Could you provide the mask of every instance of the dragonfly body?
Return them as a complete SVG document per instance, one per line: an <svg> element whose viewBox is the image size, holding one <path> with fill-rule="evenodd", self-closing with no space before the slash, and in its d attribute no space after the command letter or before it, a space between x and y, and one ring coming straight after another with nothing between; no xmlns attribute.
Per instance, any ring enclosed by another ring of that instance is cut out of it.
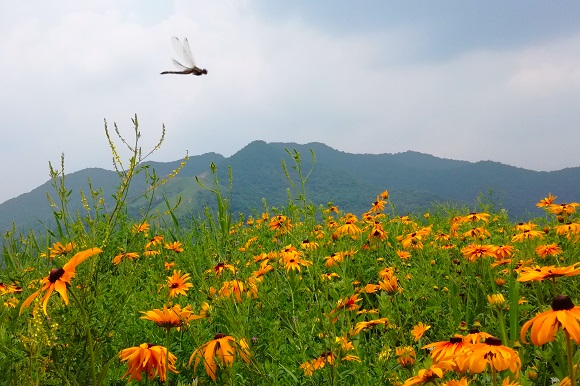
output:
<svg viewBox="0 0 580 386"><path fill-rule="evenodd" d="M192 74L198 76L207 74L209 72L205 69L202 69L196 66L193 56L191 52L187 38L183 38L183 43L181 43L177 37L173 37L172 42L175 50L180 57L182 57L186 66L182 65L182 64L173 58L173 62L176 67L180 69L180 71L165 71L160 74L184 74L182 75Z"/></svg>

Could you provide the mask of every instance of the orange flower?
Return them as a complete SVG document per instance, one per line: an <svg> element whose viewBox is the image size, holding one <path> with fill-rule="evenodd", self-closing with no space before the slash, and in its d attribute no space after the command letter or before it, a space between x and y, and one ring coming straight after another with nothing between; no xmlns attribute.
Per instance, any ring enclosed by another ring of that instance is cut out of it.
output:
<svg viewBox="0 0 580 386"><path fill-rule="evenodd" d="M574 276L580 274L580 269L576 267L580 262L577 262L570 266L566 267L545 266L543 267L536 266L530 267L523 267L521 270L517 281L521 282L532 281L541 281L545 279L551 279L562 276Z"/></svg>
<svg viewBox="0 0 580 386"><path fill-rule="evenodd" d="M543 199L540 200L536 205L537 207L542 208L549 207L554 201L556 197L549 193L548 196Z"/></svg>
<svg viewBox="0 0 580 386"><path fill-rule="evenodd" d="M212 340L204 344L193 352L188 362L189 366L195 358L194 368L194 372L196 372L198 364L203 357L204 361L204 367L209 377L216 382L217 368L216 357L225 366L231 366L235 360L237 354L244 362L249 363L250 354L249 347L245 339L241 339L239 344L234 337L218 333Z"/></svg>
<svg viewBox="0 0 580 386"><path fill-rule="evenodd" d="M517 234L512 237L511 242L520 242L526 240L537 238L543 238L544 235L542 231L536 230L527 229L520 232L522 233Z"/></svg>
<svg viewBox="0 0 580 386"><path fill-rule="evenodd" d="M415 326L414 326L411 332L412 336L413 336L415 341L418 341L424 334L427 330L431 328L431 326L429 325L425 325L421 322L420 322Z"/></svg>
<svg viewBox="0 0 580 386"><path fill-rule="evenodd" d="M410 378L406 380L403 386L410 386L419 384L423 384L434 383L435 380L443 377L445 371L454 369L454 363L450 361L444 361L433 365L427 369L423 369L419 370L417 375Z"/></svg>
<svg viewBox="0 0 580 386"><path fill-rule="evenodd" d="M145 222L138 224L134 224L132 228L132 233L147 233L149 229L150 225L146 222Z"/></svg>
<svg viewBox="0 0 580 386"><path fill-rule="evenodd" d="M140 318L155 322L159 326L166 329L175 328L179 329L182 326L188 324L191 320L200 319L201 317L193 314L192 307L188 305L182 310L180 305L176 304L170 308L164 305L163 309L156 309L149 311L139 311L145 315Z"/></svg>
<svg viewBox="0 0 580 386"><path fill-rule="evenodd" d="M512 349L502 345L500 339L493 337L489 337L482 343L466 346L455 359L458 369L462 372L468 370L474 374L484 372L488 365L498 371L503 371L509 369L513 374L518 374L521 368L521 361L517 353Z"/></svg>
<svg viewBox="0 0 580 386"><path fill-rule="evenodd" d="M379 318L381 319L377 319L368 321L358 322L351 333L352 336L359 334L361 331L366 329L373 328L380 325L387 326L389 325L389 322L387 318Z"/></svg>
<svg viewBox="0 0 580 386"><path fill-rule="evenodd" d="M170 290L169 296L173 298L180 294L186 296L186 292L194 285L188 282L190 279L190 274L186 273L182 275L181 270L177 271L174 270L173 275L168 277L167 276L168 282L168 286Z"/></svg>
<svg viewBox="0 0 580 386"><path fill-rule="evenodd" d="M174 252L179 253L183 252L184 250L181 243L182 242L176 241L172 243L165 243L164 248L168 250L170 250Z"/></svg>
<svg viewBox="0 0 580 386"><path fill-rule="evenodd" d="M468 215L462 218L461 217L461 222L474 222L479 221L488 222L490 217L490 215L486 213L477 213L473 212Z"/></svg>
<svg viewBox="0 0 580 386"><path fill-rule="evenodd" d="M338 301L337 306L334 311L339 311L337 310L344 309L350 311L358 310L357 309L361 307L358 303L362 301L362 297L361 299L358 294L355 294L351 296Z"/></svg>
<svg viewBox="0 0 580 386"><path fill-rule="evenodd" d="M525 337L528 330L531 326L531 331L530 335L533 344L537 346L553 341L556 333L560 327L567 332L576 343L580 344L580 326L578 322L580 319L580 307L574 305L570 298L563 295L558 295L552 302L552 309L541 313L537 315L523 325L520 336L521 340L525 343Z"/></svg>
<svg viewBox="0 0 580 386"><path fill-rule="evenodd" d="M114 257L113 261L112 259L113 264L118 265L124 257L125 258L132 260L139 257L139 254L135 252L123 252Z"/></svg>
<svg viewBox="0 0 580 386"><path fill-rule="evenodd" d="M535 251L538 256L542 258L544 258L548 256L555 256L561 254L562 252L561 248L559 247L557 243L553 243L551 244L541 245L536 248Z"/></svg>
<svg viewBox="0 0 580 386"><path fill-rule="evenodd" d="M411 367L414 365L416 358L416 352L412 347L408 346L398 347L396 349L397 361L401 367L405 367L406 368Z"/></svg>
<svg viewBox="0 0 580 386"><path fill-rule="evenodd" d="M480 258L485 257L495 257L495 250L496 246L489 244L484 245L478 244L469 244L461 249L461 252L465 258L469 260L470 262L474 262Z"/></svg>
<svg viewBox="0 0 580 386"><path fill-rule="evenodd" d="M175 367L176 357L170 351L167 357L167 349L162 346L144 343L137 347L131 347L123 350L119 353L119 357L122 362L127 361L129 368L122 378L124 378L129 375L128 381L134 380L138 381L142 381L142 373L145 372L150 380L154 379L158 374L161 382L165 381L166 377L166 370L167 360L169 360L168 369L174 373L178 373Z"/></svg>
<svg viewBox="0 0 580 386"><path fill-rule="evenodd" d="M75 242L70 242L65 245L64 245L60 242L56 242L58 243L54 243L52 248L49 248L49 258L50 262L55 257L64 255L72 251L76 246ZM40 256L42 257L46 257L46 253L41 253Z"/></svg>
<svg viewBox="0 0 580 386"><path fill-rule="evenodd" d="M432 349L429 355L433 358L434 363L437 363L456 356L464 348L466 344L462 335L455 335L448 341L443 341L432 343L421 348L424 349Z"/></svg>
<svg viewBox="0 0 580 386"><path fill-rule="evenodd" d="M103 251L99 248L92 248L75 254L62 268L54 268L47 277L41 279L42 288L29 296L22 304L20 311L20 315L23 309L29 306L38 295L43 292L45 293L42 299L43 305L43 310L46 316L47 314L46 307L51 294L55 291L60 294L66 305L68 306L67 285L70 285L71 280L75 275L76 266L89 257L90 257Z"/></svg>

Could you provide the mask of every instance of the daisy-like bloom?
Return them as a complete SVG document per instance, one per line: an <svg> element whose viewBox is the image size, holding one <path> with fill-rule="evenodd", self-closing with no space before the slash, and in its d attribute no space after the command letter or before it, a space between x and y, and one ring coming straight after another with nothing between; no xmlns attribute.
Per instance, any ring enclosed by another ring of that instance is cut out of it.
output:
<svg viewBox="0 0 580 386"><path fill-rule="evenodd" d="M122 378L124 378L129 375L128 381L134 380L139 381L143 379L142 375L143 371L151 381L158 374L161 382L165 381L166 377L166 369L167 361L169 361L168 370L178 374L178 372L175 367L176 357L170 351L167 357L167 349L162 346L144 343L139 346L127 348L123 350L119 353L119 357L122 362L127 361L128 369Z"/></svg>
<svg viewBox="0 0 580 386"><path fill-rule="evenodd" d="M569 239L573 239L573 236L577 236L580 232L580 223L572 223L570 222L556 227L556 234L563 236L565 236Z"/></svg>
<svg viewBox="0 0 580 386"><path fill-rule="evenodd" d="M368 238L369 241L378 241L376 240L384 241L387 237L387 233L380 222L374 222L374 223L370 231Z"/></svg>
<svg viewBox="0 0 580 386"><path fill-rule="evenodd" d="M451 340L437 342L426 345L421 349L431 349L430 354L429 354L433 359L434 363L439 363L437 362L443 361L448 358L452 358L458 355L464 348L467 345L464 341L464 337L460 335L455 335L449 339Z"/></svg>
<svg viewBox="0 0 580 386"><path fill-rule="evenodd" d="M568 296L560 295L553 299L551 306L553 309L540 313L523 325L520 335L522 342L526 343L525 339L527 331L531 326L531 332L530 334L532 343L537 346L542 345L555 339L555 335L560 328L566 331L575 342L580 344L580 326L578 322L580 319L580 307L575 305Z"/></svg>
<svg viewBox="0 0 580 386"><path fill-rule="evenodd" d="M404 260L408 260L411 256L411 253L409 251L397 250L396 253L400 258Z"/></svg>
<svg viewBox="0 0 580 386"><path fill-rule="evenodd" d="M145 222L138 224L134 224L132 227L132 233L136 234L137 233L146 233L148 232L150 227L149 223Z"/></svg>
<svg viewBox="0 0 580 386"><path fill-rule="evenodd" d="M495 246L490 244L484 244L486 245L478 244L469 244L461 249L461 252L466 259L471 262L475 262L480 258L487 257L491 257L495 258Z"/></svg>
<svg viewBox="0 0 580 386"><path fill-rule="evenodd" d="M411 331L411 333L415 341L417 341L422 338L422 337L426 331L430 329L432 327L429 325L425 325L421 322L420 322L416 325L415 325Z"/></svg>
<svg viewBox="0 0 580 386"><path fill-rule="evenodd" d="M301 244L301 248L307 250L312 251L316 250L319 246L319 244L313 241L308 240L310 239L304 239Z"/></svg>
<svg viewBox="0 0 580 386"><path fill-rule="evenodd" d="M470 237L476 239L483 239L491 236L490 232L485 229L482 227L474 227L468 231L463 234L463 237L467 238Z"/></svg>
<svg viewBox="0 0 580 386"><path fill-rule="evenodd" d="M181 242L177 241L176 241L172 243L165 243L164 246L165 249L170 250L177 253L180 253L184 251L184 249L182 246Z"/></svg>
<svg viewBox="0 0 580 386"><path fill-rule="evenodd" d="M113 258L112 262L116 265L120 264L121 260L125 258L131 260L133 260L139 257L139 254L135 252L122 252Z"/></svg>
<svg viewBox="0 0 580 386"><path fill-rule="evenodd" d="M492 335L486 332L478 331L480 330L476 328L471 330L470 330L468 334L464 337L464 342L468 343L469 344L474 344L482 342L489 337L492 337Z"/></svg>
<svg viewBox="0 0 580 386"><path fill-rule="evenodd" d="M152 321L164 329L176 328L178 329L182 326L188 324L191 320L200 319L200 316L193 314L191 307L189 305L182 309L180 305L176 304L170 308L164 305L163 309L156 309L149 311L139 311L145 315L140 318Z"/></svg>
<svg viewBox="0 0 580 386"><path fill-rule="evenodd" d="M541 281L547 279L551 279L563 276L574 276L580 274L580 268L575 267L580 263L579 261L570 266L564 267L548 266L540 267L538 266L524 267L520 270L519 275L517 281L521 282L532 281Z"/></svg>
<svg viewBox="0 0 580 386"><path fill-rule="evenodd" d="M432 224L431 226L422 228L416 232L410 233L403 237L399 237L403 248L407 250L411 248L412 249L422 249L423 247L422 241L425 240L430 233L432 228Z"/></svg>
<svg viewBox="0 0 580 386"><path fill-rule="evenodd" d="M263 260L258 270L253 272L253 276L258 282L262 282L265 274L273 270L274 268L270 265L268 260Z"/></svg>
<svg viewBox="0 0 580 386"><path fill-rule="evenodd" d="M220 262L217 264L211 269L206 270L205 273L206 273L214 272L218 278L219 277L220 277L223 272L227 270L228 270L235 274L235 267L232 265L225 262Z"/></svg>
<svg viewBox="0 0 580 386"><path fill-rule="evenodd" d="M325 274L321 274L321 277L323 281L325 280L329 280L329 281L335 278L340 278L340 276L336 273L332 272L332 273Z"/></svg>
<svg viewBox="0 0 580 386"><path fill-rule="evenodd" d="M416 358L416 353L412 346L405 346L403 347L396 347L396 351L397 361L401 367L408 368L413 366L415 362Z"/></svg>
<svg viewBox="0 0 580 386"><path fill-rule="evenodd" d="M377 196L375 201L372 205L371 210L371 212L378 213L383 211L386 203L380 196Z"/></svg>
<svg viewBox="0 0 580 386"><path fill-rule="evenodd" d="M175 262L164 262L164 266L166 270L170 270L171 269L175 266Z"/></svg>
<svg viewBox="0 0 580 386"><path fill-rule="evenodd" d="M570 202L572 203L550 204L547 208L548 212L558 215L569 215L575 212L576 208L580 206L580 204L579 204L575 202Z"/></svg>
<svg viewBox="0 0 580 386"><path fill-rule="evenodd" d="M308 266L312 265L312 262L305 260L301 258L301 253L297 251L293 251L287 253L283 252L282 254L281 261L287 271L294 270L301 271L301 266Z"/></svg>
<svg viewBox="0 0 580 386"><path fill-rule="evenodd" d="M468 386L469 384L470 383L466 380L468 379L464 377L459 380L450 380L442 384L441 386Z"/></svg>
<svg viewBox="0 0 580 386"><path fill-rule="evenodd" d="M553 243L551 244L546 244L536 247L535 251L538 256L542 258L546 258L548 256L556 256L562 253L562 249L559 247L557 243Z"/></svg>
<svg viewBox="0 0 580 386"><path fill-rule="evenodd" d="M160 235L156 235L158 236L154 236L145 246L145 250L149 250L150 249L154 246L160 245L163 241L164 240L164 236Z"/></svg>
<svg viewBox="0 0 580 386"><path fill-rule="evenodd" d="M277 235L281 235L285 234L291 230L293 226L290 219L286 216L278 215L271 218L268 225L270 230L275 231Z"/></svg>
<svg viewBox="0 0 580 386"><path fill-rule="evenodd" d="M14 284L10 284L6 285L6 284L0 282L0 295L2 295L20 293L23 291L22 287Z"/></svg>
<svg viewBox="0 0 580 386"><path fill-rule="evenodd" d="M177 271L174 270L173 275L167 277L168 281L168 286L170 290L169 296L173 298L180 294L186 296L186 292L194 285L189 283L190 277L189 273L181 274L181 270Z"/></svg>
<svg viewBox="0 0 580 386"><path fill-rule="evenodd" d="M65 255L70 252L76 247L76 243L72 242L70 242L65 245L64 245L60 242L56 242L58 243L53 243L53 244L52 248L49 248L49 255L48 255L50 262L55 257ZM43 257L47 257L46 253L41 253L40 256Z"/></svg>
<svg viewBox="0 0 580 386"><path fill-rule="evenodd" d="M519 373L522 364L518 354L511 348L502 345L500 339L493 337L488 337L484 342L466 346L455 359L458 369L462 372L468 370L473 374L484 372L489 364L496 371L510 370L515 376Z"/></svg>
<svg viewBox="0 0 580 386"><path fill-rule="evenodd" d="M370 329L380 325L385 326L385 327L389 325L389 322L387 318L379 318L381 319L377 319L368 321L358 322L351 333L351 336L354 336L358 334L362 331L366 329Z"/></svg>
<svg viewBox="0 0 580 386"><path fill-rule="evenodd" d="M194 369L195 373L198 365L202 357L205 370L209 377L216 382L217 368L216 357L223 366L231 366L238 355L244 362L249 363L250 357L250 352L249 347L245 339L241 339L238 343L234 337L218 333L214 337L211 341L207 342L195 350L190 357L188 364L190 366L195 358Z"/></svg>
<svg viewBox="0 0 580 386"><path fill-rule="evenodd" d="M540 200L536 205L536 206L540 208L544 208L548 207L552 204L553 204L556 197L549 193L548 196Z"/></svg>
<svg viewBox="0 0 580 386"><path fill-rule="evenodd" d="M544 233L542 231L538 230L524 230L518 234L514 235L511 240L511 242L523 242L521 241L537 238L542 238L544 237Z"/></svg>
<svg viewBox="0 0 580 386"><path fill-rule="evenodd" d="M325 267L330 268L334 266L343 261L345 257L347 257L346 253L344 252L337 252L333 253L329 256L324 257L325 261Z"/></svg>
<svg viewBox="0 0 580 386"><path fill-rule="evenodd" d="M461 218L461 222L473 222L482 221L487 223L489 221L490 215L486 213L477 213L473 212L468 215L464 217Z"/></svg>
<svg viewBox="0 0 580 386"><path fill-rule="evenodd" d="M386 278L378 283L380 289L388 293L389 294L393 294L398 292L402 292L402 289L399 287L397 277L393 275L393 276Z"/></svg>
<svg viewBox="0 0 580 386"><path fill-rule="evenodd" d="M502 260L510 258L514 251L514 247L510 245L501 245L499 246L495 246L494 251L493 249L495 259L498 260Z"/></svg>
<svg viewBox="0 0 580 386"><path fill-rule="evenodd" d="M403 386L422 385L434 383L435 380L443 377L445 372L454 368L454 363L451 361L443 361L436 364L434 364L427 369L423 369L419 370L417 375L410 378L406 380Z"/></svg>
<svg viewBox="0 0 580 386"><path fill-rule="evenodd" d="M20 315L24 308L28 307L32 302L40 293L45 293L42 299L44 315L47 315L47 304L51 294L55 291L60 294L67 306L69 302L67 294L67 285L70 285L71 280L74 276L77 265L92 256L103 251L99 248L92 248L75 254L62 268L54 268L47 277L41 279L42 288L29 296L22 304L20 311Z"/></svg>
<svg viewBox="0 0 580 386"><path fill-rule="evenodd" d="M361 229L357 225L358 220L356 216L350 213L347 213L344 218L344 224L338 227L333 234L333 238L337 238L341 236L347 235L356 240L361 233Z"/></svg>
<svg viewBox="0 0 580 386"><path fill-rule="evenodd" d="M332 212L338 214L339 212L339 211L338 207L333 205L330 202L328 208L323 211L325 212L323 213L328 214Z"/></svg>

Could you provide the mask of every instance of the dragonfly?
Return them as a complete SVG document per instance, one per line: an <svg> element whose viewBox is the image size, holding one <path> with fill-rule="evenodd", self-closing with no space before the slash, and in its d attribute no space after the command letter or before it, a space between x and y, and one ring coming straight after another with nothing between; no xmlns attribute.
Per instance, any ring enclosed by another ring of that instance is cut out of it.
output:
<svg viewBox="0 0 580 386"><path fill-rule="evenodd" d="M185 66L176 60L172 58L174 65L181 71L166 71L160 73L162 74L192 74L198 76L203 75L209 72L205 69L201 69L197 67L193 58L189 44L187 38L183 38L183 44L175 35L172 39L172 43L174 48L176 52L182 59L186 65Z"/></svg>

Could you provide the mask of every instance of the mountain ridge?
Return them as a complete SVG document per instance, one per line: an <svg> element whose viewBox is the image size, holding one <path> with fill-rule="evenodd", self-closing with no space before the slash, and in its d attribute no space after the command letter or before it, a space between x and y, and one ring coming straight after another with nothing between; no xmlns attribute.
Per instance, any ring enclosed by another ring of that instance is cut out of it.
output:
<svg viewBox="0 0 580 386"><path fill-rule="evenodd" d="M176 178L164 185L164 191L154 194L154 207L162 213L166 198L175 203L180 196L187 205L179 211L183 217L199 214L203 209L202 205L212 205L213 196L195 183L195 176L208 176L210 162L216 164L222 188L227 190L228 168L232 169L233 183L230 209L235 213L249 213L253 210L262 210L264 199L268 206L284 207L287 203L289 183L282 167L282 159L290 176L299 183L292 155L295 149L299 154L304 176L312 167L311 149L314 153L315 163L312 174L306 184L307 198L320 206L332 201L345 211L361 212L368 209L375 196L387 188L391 193L391 200L400 212L414 212L427 209L434 203L450 203L475 207L480 195L492 194L498 205L516 217L525 217L527 213L540 214L534 204L549 193L557 195L562 202L575 201L580 194L580 167L566 168L555 171L536 171L488 160L474 162L448 159L414 151L398 153L366 154L346 153L319 142L303 144L255 140L228 157L212 152L191 157ZM50 180L29 192L19 195L0 204L0 230L9 229L13 222L20 226L29 227L50 222L52 211L46 199L47 192L55 199L55 192ZM82 209L79 201L81 189L86 195L89 191L87 180L91 180L93 188L102 188L104 197L109 200L119 179L117 173L103 168L87 168L66 175L65 181L72 198L71 211ZM166 162L149 161L145 163L161 177L169 174L181 164L182 160ZM137 197L147 186L145 178L136 178L130 193ZM138 214L145 202L137 200L131 210L134 215Z"/></svg>

